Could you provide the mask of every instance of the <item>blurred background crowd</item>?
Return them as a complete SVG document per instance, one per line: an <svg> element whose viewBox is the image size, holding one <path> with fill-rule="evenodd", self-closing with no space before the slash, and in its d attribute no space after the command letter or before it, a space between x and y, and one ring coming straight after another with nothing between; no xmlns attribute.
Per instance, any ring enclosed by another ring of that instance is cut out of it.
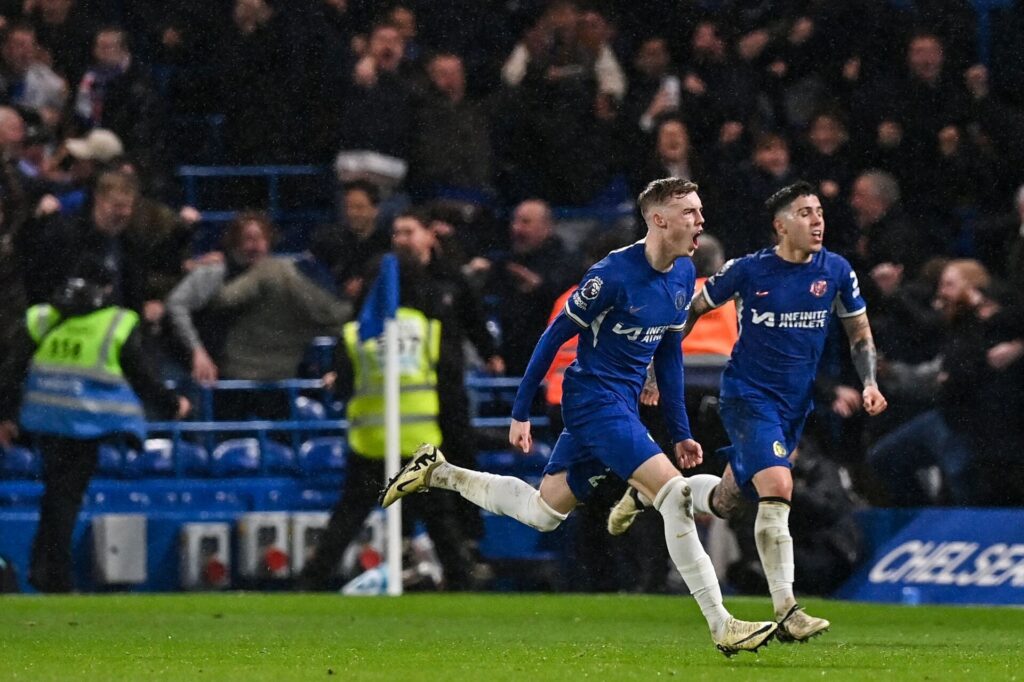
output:
<svg viewBox="0 0 1024 682"><path fill-rule="evenodd" d="M306 347L316 336L335 336L361 302L380 255L394 248L408 267L430 269L416 289L436 302L487 371L519 376L558 299L601 253L643 235L630 202L649 180L673 174L699 182L710 237L704 277L725 260L771 244L770 222L761 205L770 194L802 177L817 185L827 218L826 247L847 257L858 271L881 355L880 380L893 408L870 423L859 412L860 391L838 332L823 362L808 452L841 469L836 485L878 504L1024 504L1024 321L1018 307L1024 272L1024 3L957 0L605 0L442 0L395 2L360 0L3 0L0 4L0 325L5 337L23 324L26 306L47 300L86 255L106 263L117 303L138 311L145 322L147 352L166 378L275 380L298 376ZM266 197L244 185L223 185L234 219L226 225L188 204L175 169L197 163L222 166L305 164L332 168L325 186L307 190L327 197L335 215L315 225L294 224L267 210ZM239 399L220 417L273 416L281 407ZM721 439L708 404L714 392L694 390L706 441ZM461 359L442 380L461 384Z"/></svg>

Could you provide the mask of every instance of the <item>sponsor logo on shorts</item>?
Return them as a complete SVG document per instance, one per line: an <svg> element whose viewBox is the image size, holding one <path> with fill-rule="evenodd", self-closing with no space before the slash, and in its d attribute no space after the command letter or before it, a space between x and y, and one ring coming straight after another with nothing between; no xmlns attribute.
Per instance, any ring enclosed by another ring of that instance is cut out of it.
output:
<svg viewBox="0 0 1024 682"><path fill-rule="evenodd" d="M773 450L773 454L777 457L784 458L788 456L788 452L784 444L778 441L774 441L772 446Z"/></svg>

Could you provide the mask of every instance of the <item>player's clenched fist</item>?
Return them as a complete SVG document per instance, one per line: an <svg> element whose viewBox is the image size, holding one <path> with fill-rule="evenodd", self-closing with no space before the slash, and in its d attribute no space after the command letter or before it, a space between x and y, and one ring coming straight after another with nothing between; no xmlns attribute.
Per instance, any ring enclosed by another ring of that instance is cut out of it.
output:
<svg viewBox="0 0 1024 682"><path fill-rule="evenodd" d="M528 453L532 447L532 438L529 421L518 421L513 419L511 423L509 434L509 441L514 447L520 449L523 453Z"/></svg>

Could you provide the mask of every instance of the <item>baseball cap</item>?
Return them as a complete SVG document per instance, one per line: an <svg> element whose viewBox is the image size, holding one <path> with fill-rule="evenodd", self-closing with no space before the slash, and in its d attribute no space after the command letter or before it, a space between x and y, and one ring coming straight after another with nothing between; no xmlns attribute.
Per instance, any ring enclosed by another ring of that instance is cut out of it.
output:
<svg viewBox="0 0 1024 682"><path fill-rule="evenodd" d="M68 139L65 143L65 147L72 156L81 160L92 160L106 163L123 154L124 148L121 141L115 133L105 129L93 129L85 137Z"/></svg>

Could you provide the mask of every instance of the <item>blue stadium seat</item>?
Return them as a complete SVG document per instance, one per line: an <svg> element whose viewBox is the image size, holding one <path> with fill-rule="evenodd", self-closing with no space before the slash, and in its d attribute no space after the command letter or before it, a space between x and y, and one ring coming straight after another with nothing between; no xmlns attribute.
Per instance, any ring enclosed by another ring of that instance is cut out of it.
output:
<svg viewBox="0 0 1024 682"><path fill-rule="evenodd" d="M208 470L208 457L204 447L184 441L179 441L176 447L172 439L146 439L144 450L133 462L134 469L143 477L164 477L173 476L177 473L175 457L180 458L181 474L188 476L194 476L205 475Z"/></svg>
<svg viewBox="0 0 1024 682"><path fill-rule="evenodd" d="M263 472L270 475L294 475L298 473L297 465L294 451L288 446L269 440L262 443L261 454L263 461Z"/></svg>
<svg viewBox="0 0 1024 682"><path fill-rule="evenodd" d="M240 511L248 510L249 506L243 501L235 491L227 490L219 490L200 489L196 490L183 490L178 495L178 502L181 507L205 510L217 510Z"/></svg>
<svg viewBox="0 0 1024 682"><path fill-rule="evenodd" d="M186 441L179 441L175 451L181 465L181 470L183 475L192 477L201 476L206 476L209 471L209 457L206 448L200 445Z"/></svg>
<svg viewBox="0 0 1024 682"><path fill-rule="evenodd" d="M0 485L0 508L7 511L16 510L37 510L43 490L43 483L26 481L11 481Z"/></svg>
<svg viewBox="0 0 1024 682"><path fill-rule="evenodd" d="M304 476L311 477L329 474L340 474L344 472L346 461L345 442L343 438L327 436L309 439L300 446L298 457L300 470Z"/></svg>
<svg viewBox="0 0 1024 682"><path fill-rule="evenodd" d="M96 489L90 489L85 496L85 506L91 510L105 513L118 512L136 512L148 510L154 506L153 501L149 493L143 491L124 488L101 487Z"/></svg>
<svg viewBox="0 0 1024 682"><path fill-rule="evenodd" d="M31 480L40 478L42 473L42 463L40 457L32 450L18 446L14 446L9 449L0 450L0 479L24 479Z"/></svg>
<svg viewBox="0 0 1024 682"><path fill-rule="evenodd" d="M331 509L337 502L340 495L340 489L329 490L313 489L302 489L293 501L293 510L298 511L326 511Z"/></svg>
<svg viewBox="0 0 1024 682"><path fill-rule="evenodd" d="M304 396L298 396L295 400L294 406L296 419L308 421L321 421L327 419L326 408L322 403Z"/></svg>
<svg viewBox="0 0 1024 682"><path fill-rule="evenodd" d="M210 458L210 474L214 477L251 476L260 474L260 454L259 441L255 438L237 438L227 440L218 445L213 451Z"/></svg>
<svg viewBox="0 0 1024 682"><path fill-rule="evenodd" d="M109 443L105 443L100 445L98 452L98 461L96 475L102 478L117 478L122 476L124 456L120 448L113 444Z"/></svg>

